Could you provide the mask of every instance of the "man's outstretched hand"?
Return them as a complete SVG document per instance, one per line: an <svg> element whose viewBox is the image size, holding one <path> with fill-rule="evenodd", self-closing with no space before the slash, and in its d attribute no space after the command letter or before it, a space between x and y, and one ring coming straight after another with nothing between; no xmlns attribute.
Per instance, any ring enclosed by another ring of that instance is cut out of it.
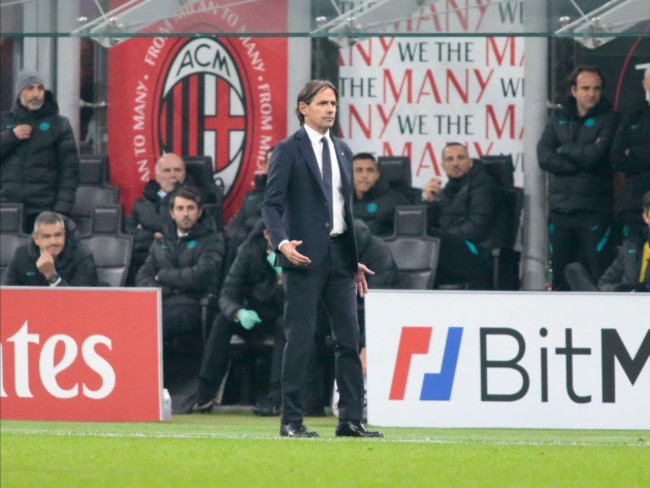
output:
<svg viewBox="0 0 650 488"><path fill-rule="evenodd" d="M355 276L356 287L357 293L360 297L364 297L368 291L368 286L365 275L367 274L374 275L375 273L363 264L358 262L358 270Z"/></svg>

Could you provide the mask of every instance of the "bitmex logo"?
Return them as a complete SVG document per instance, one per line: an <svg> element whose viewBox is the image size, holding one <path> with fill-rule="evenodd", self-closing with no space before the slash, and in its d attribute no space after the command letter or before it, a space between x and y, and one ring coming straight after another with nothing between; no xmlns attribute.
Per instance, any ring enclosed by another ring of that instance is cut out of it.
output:
<svg viewBox="0 0 650 488"><path fill-rule="evenodd" d="M451 393L455 375L459 351L464 328L452 327L449 329L440 373L425 373L419 400L429 400L450 401ZM390 400L403 400L408 379L412 357L416 354L427 354L429 347L432 331L432 327L403 327L400 340L394 374L389 397Z"/></svg>
<svg viewBox="0 0 650 488"><path fill-rule="evenodd" d="M481 401L513 402L519 400L528 394L532 384L538 389L541 403L549 402L549 362L564 357L566 393L569 399L578 404L592 402L592 394L579 394L581 377L575 372L576 361L592 355L592 348L574 345L573 332L571 328L564 329L564 342L555 348L543 345L539 348L538 365L534 373L525 369L521 362L526 354L526 339L522 331L511 328L479 328L479 362L481 390L480 395ZM650 328L646 333L635 354L631 355L627 347L634 351L634 345L626 345L616 329L600 329L600 371L596 370L601 379L603 403L616 403L616 363L633 386L650 357ZM389 396L389 400L399 401L404 400L413 355L428 355L433 327L402 327ZM420 401L450 401L456 372L464 327L449 327L440 372L423 374ZM489 370L508 369L519 375L521 385L511 392L491 393L488 382ZM516 345L516 352L512 357L504 358L490 355L489 347L493 340L510 342ZM548 330L543 327L538 331L543 344L548 335ZM529 354L538 354L534 349ZM560 381L557 377L552 382ZM528 329L525 334L533 332ZM593 369L589 374L594 375Z"/></svg>

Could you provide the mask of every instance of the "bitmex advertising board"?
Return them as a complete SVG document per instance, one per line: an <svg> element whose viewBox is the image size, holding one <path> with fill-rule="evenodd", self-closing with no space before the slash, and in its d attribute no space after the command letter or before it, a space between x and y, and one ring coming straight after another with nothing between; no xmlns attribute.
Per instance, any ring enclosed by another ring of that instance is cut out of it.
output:
<svg viewBox="0 0 650 488"><path fill-rule="evenodd" d="M368 417L371 424L380 426L621 429L650 429L650 297L643 294L517 293L428 292L373 290L366 298L366 334L368 369Z"/></svg>
<svg viewBox="0 0 650 488"><path fill-rule="evenodd" d="M160 308L159 291L154 289L55 289L7 287L0 289L0 414L3 419L57 420L66 421L162 421L161 396L162 386Z"/></svg>

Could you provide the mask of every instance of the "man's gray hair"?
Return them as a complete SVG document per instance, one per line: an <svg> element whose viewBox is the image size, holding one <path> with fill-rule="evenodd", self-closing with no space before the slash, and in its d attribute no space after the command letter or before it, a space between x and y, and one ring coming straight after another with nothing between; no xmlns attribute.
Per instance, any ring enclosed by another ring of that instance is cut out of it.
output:
<svg viewBox="0 0 650 488"><path fill-rule="evenodd" d="M58 223L61 223L65 229L65 223L62 215L58 213L50 211L44 211L38 215L34 223L33 234L38 236L39 230L39 226L42 224L46 224L50 225Z"/></svg>

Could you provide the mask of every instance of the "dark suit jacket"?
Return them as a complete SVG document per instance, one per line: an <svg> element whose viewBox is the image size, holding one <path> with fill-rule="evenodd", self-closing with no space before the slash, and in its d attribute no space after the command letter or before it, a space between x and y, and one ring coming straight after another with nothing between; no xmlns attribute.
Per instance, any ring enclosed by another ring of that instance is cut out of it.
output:
<svg viewBox="0 0 650 488"><path fill-rule="evenodd" d="M262 215L275 250L283 240L302 240L303 244L296 250L311 259L311 267L319 266L328 252L330 228L329 223L329 210L323 187L321 172L310 140L305 129L301 128L295 133L276 145L270 163ZM350 270L357 271L357 248L352 211L352 152L346 143L331 135L340 169L347 230L346 236ZM295 267L278 251L276 264L285 267Z"/></svg>

